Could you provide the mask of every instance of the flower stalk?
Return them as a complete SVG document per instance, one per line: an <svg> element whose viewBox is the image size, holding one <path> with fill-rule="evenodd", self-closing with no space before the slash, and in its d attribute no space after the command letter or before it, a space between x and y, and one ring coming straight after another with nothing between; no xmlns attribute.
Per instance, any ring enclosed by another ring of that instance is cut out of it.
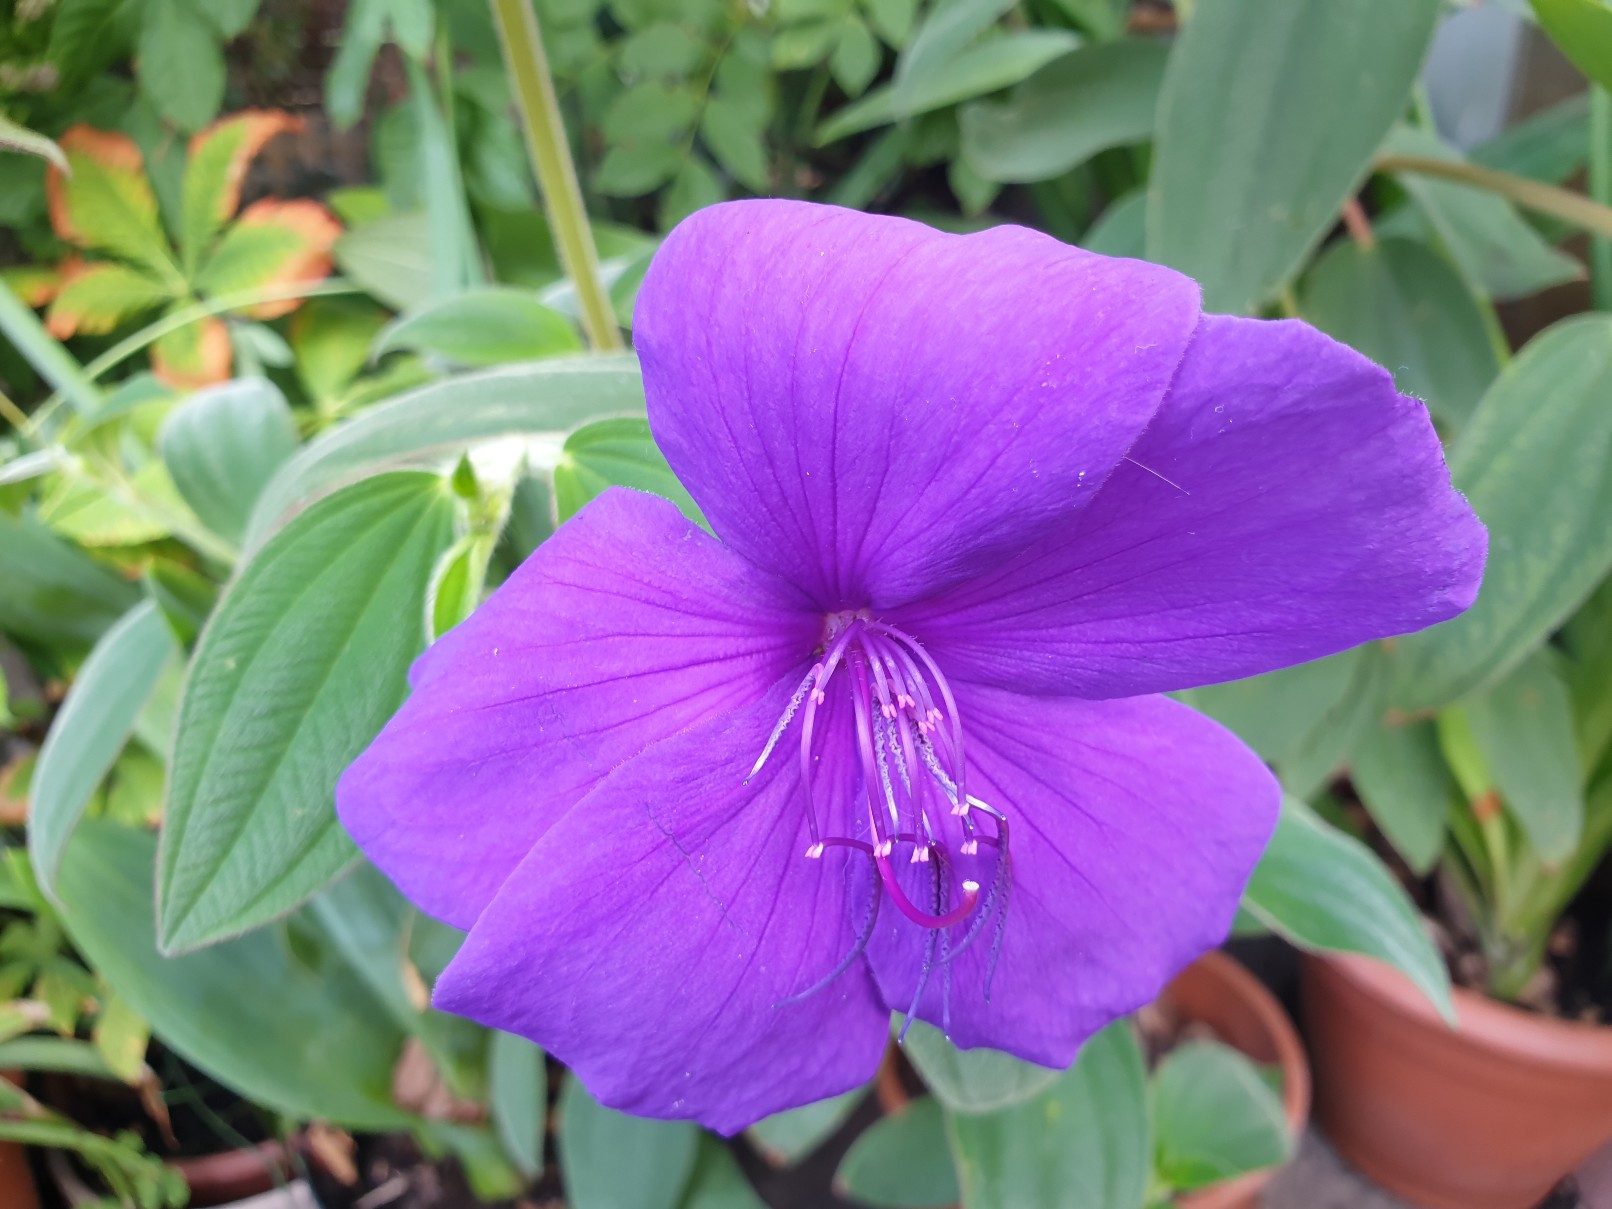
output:
<svg viewBox="0 0 1612 1209"><path fill-rule="evenodd" d="M590 344L598 351L620 350L623 343L602 278L588 220L535 13L528 0L490 0L532 163L561 261L576 287L584 333Z"/></svg>

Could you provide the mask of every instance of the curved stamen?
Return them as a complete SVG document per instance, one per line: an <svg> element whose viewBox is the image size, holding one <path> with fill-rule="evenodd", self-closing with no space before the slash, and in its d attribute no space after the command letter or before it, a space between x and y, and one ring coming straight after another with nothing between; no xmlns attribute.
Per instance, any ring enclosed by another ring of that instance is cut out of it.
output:
<svg viewBox="0 0 1612 1209"><path fill-rule="evenodd" d="M889 636L921 660L939 692L950 716L953 741L953 758L958 786L958 797L966 801L965 783L966 765L961 717L948 683L927 651L913 638L897 628L882 622L869 621L870 627Z"/></svg>
<svg viewBox="0 0 1612 1209"><path fill-rule="evenodd" d="M920 926L931 929L946 929L962 921L972 912L979 899L980 886L976 881L966 880L962 883L963 895L959 905L945 914L929 914L913 904L901 887L888 857L875 853L875 861L885 888L903 915Z"/></svg>

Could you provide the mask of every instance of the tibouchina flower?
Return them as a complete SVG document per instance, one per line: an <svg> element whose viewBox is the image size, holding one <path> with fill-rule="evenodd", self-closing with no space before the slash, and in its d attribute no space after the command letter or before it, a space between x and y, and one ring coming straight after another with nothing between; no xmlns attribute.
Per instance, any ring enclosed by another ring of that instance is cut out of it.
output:
<svg viewBox="0 0 1612 1209"><path fill-rule="evenodd" d="M1011 226L959 237L905 221L795 202L725 204L699 212L670 234L643 283L634 328L654 435L715 536L657 498L613 488L559 530L474 615L419 659L409 700L339 784L340 817L361 847L421 909L470 933L435 989L436 1006L531 1038L568 1064L603 1103L648 1116L693 1118L722 1131L865 1082L879 1063L893 1009L941 1026L959 1047L990 1046L1038 1063L1066 1067L1087 1035L1151 999L1178 969L1225 937L1243 886L1275 823L1279 789L1260 761L1219 725L1156 693L1259 673L1439 622L1469 606L1479 584L1486 536L1449 478L1424 406L1395 392L1389 374L1304 324L1202 315L1194 282L1156 265L1100 257Z"/></svg>

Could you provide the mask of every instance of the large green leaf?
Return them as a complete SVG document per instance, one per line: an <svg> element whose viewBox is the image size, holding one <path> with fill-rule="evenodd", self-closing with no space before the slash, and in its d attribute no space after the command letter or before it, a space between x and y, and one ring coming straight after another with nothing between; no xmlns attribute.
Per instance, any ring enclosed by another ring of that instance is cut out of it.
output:
<svg viewBox="0 0 1612 1209"><path fill-rule="evenodd" d="M712 1135L701 1135L692 1175L679 1209L767 1209L738 1165L728 1147Z"/></svg>
<svg viewBox="0 0 1612 1209"><path fill-rule="evenodd" d="M643 416L643 389L635 358L628 356L593 356L554 360L468 374L426 386L372 408L311 443L281 469L258 500L244 545L250 551L264 540L292 509L366 473L388 466L430 464L451 465L467 447L503 438L517 437L530 443L529 455L547 471L558 461L565 436L588 422L612 416Z"/></svg>
<svg viewBox="0 0 1612 1209"><path fill-rule="evenodd" d="M793 1165L813 1151L840 1127L867 1094L864 1087L767 1117L750 1127L747 1134L756 1147L771 1161L785 1165Z"/></svg>
<svg viewBox="0 0 1612 1209"><path fill-rule="evenodd" d="M231 541L239 542L258 496L279 466L295 453L298 441L294 417L281 392L265 378L247 378L197 390L167 417L159 436L159 447L172 479L185 501L209 528Z"/></svg>
<svg viewBox="0 0 1612 1209"><path fill-rule="evenodd" d="M1450 453L1453 478L1489 530L1489 551L1482 590L1470 611L1433 629L1398 640L1395 703L1408 710L1436 707L1510 671L1564 621L1612 569L1612 409L1612 317L1587 315L1562 321L1535 339L1499 376Z"/></svg>
<svg viewBox="0 0 1612 1209"><path fill-rule="evenodd" d="M948 1149L942 1106L930 1096L914 1100L901 1112L884 1116L858 1137L840 1163L834 1180L837 1189L858 1203L888 1209L924 1209L929 1206L952 1206L958 1201L960 1189Z"/></svg>
<svg viewBox="0 0 1612 1209"><path fill-rule="evenodd" d="M567 1081L560 1103L559 1159L571 1209L673 1209L678 1205L694 1164L700 1132L691 1122L654 1120L631 1116L600 1105L574 1076Z"/></svg>
<svg viewBox="0 0 1612 1209"><path fill-rule="evenodd" d="M406 1126L409 1118L390 1102L391 1075L402 1039L378 1004L339 964L316 968L299 961L282 930L263 932L173 960L157 953L151 877L155 854L152 836L94 818L81 824L64 852L58 883L62 918L78 950L111 987L148 1021L166 1046L253 1102L293 1117L327 1120L349 1128L384 1130Z"/></svg>
<svg viewBox="0 0 1612 1209"><path fill-rule="evenodd" d="M1430 721L1393 724L1384 721L1367 734L1352 755L1350 771L1352 783L1372 817L1397 852L1418 875L1428 874L1444 849L1446 819L1456 786L1439 749L1437 736Z"/></svg>
<svg viewBox="0 0 1612 1209"><path fill-rule="evenodd" d="M165 951L184 951L267 922L301 903L356 860L358 853L337 822L332 803L336 780L405 697L407 666L423 645L425 594L432 567L452 538L454 506L444 480L430 472L398 471L367 478L315 504L264 546L232 584L201 635L180 706L159 868L160 934Z"/></svg>
<svg viewBox="0 0 1612 1209"><path fill-rule="evenodd" d="M405 311L427 304L433 296L432 258L428 243L428 222L424 213L417 211L383 216L354 227L338 238L332 250L333 258L343 275L381 302L397 310Z"/></svg>
<svg viewBox="0 0 1612 1209"><path fill-rule="evenodd" d="M38 883L48 896L55 898L57 870L68 839L101 782L123 748L167 661L178 651L177 641L155 602L143 601L132 609L101 637L82 667L53 722L39 755L31 783L28 845Z"/></svg>
<svg viewBox="0 0 1612 1209"><path fill-rule="evenodd" d="M987 1116L949 1115L947 1123L965 1209L1142 1209L1153 1165L1143 1057L1129 1021L1119 1020L1086 1042L1071 1070L1035 1099Z"/></svg>
<svg viewBox="0 0 1612 1209"><path fill-rule="evenodd" d="M905 1052L939 1102L952 1112L970 1114L990 1113L1033 1098L1057 1080L1062 1072L1020 1060L1006 1053L984 1048L957 1050L939 1029L914 1019L905 1039Z"/></svg>
<svg viewBox="0 0 1612 1209"><path fill-rule="evenodd" d="M1578 845L1583 829L1585 807L1583 778L1576 748L1572 700L1550 651L1540 649L1499 682L1461 702L1470 731L1506 805L1545 863L1558 863L1570 856Z"/></svg>
<svg viewBox="0 0 1612 1209"><path fill-rule="evenodd" d="M1053 179L1107 148L1146 141L1152 134L1156 106L1168 53L1166 44L1141 40L1122 40L1083 47L1043 67L1000 102L982 102L964 107L959 113L962 155L982 178L1000 182L1029 182Z"/></svg>
<svg viewBox="0 0 1612 1209"><path fill-rule="evenodd" d="M576 430L567 439L553 474L557 518L563 522L611 485L619 485L657 494L674 501L689 518L699 521L702 516L654 443L647 421L633 416L599 421Z"/></svg>
<svg viewBox="0 0 1612 1209"><path fill-rule="evenodd" d="M1147 225L1148 257L1181 270L1202 283L1206 310L1243 313L1252 309L1288 280L1335 220L1341 204L1361 182L1382 139L1406 105L1438 14L1439 0L1291 0L1275 5L1248 4L1243 0L1199 0L1171 55L1159 103Z"/></svg>
<svg viewBox="0 0 1612 1209"><path fill-rule="evenodd" d="M454 294L391 322L377 337L372 353L376 357L401 349L432 354L459 365L479 367L546 358L583 349L575 327L563 316L539 302L533 293L509 287L491 287Z"/></svg>
<svg viewBox="0 0 1612 1209"><path fill-rule="evenodd" d="M1152 1082L1154 1118L1160 1179L1176 1190L1189 1190L1281 1163L1291 1150L1291 1140L1280 1099L1246 1057L1226 1045L1211 1041L1190 1041L1172 1050L1161 1060Z"/></svg>
<svg viewBox="0 0 1612 1209"><path fill-rule="evenodd" d="M1607 0L1532 0L1534 11L1540 23L1556 44L1589 79L1604 89L1612 89L1612 3Z"/></svg>
<svg viewBox="0 0 1612 1209"><path fill-rule="evenodd" d="M488 1103L493 1126L507 1154L523 1174L534 1178L542 1169L547 1110L547 1084L544 1052L524 1037L495 1030L491 1037L488 1057L489 1097Z"/></svg>
<svg viewBox="0 0 1612 1209"><path fill-rule="evenodd" d="M1341 241L1325 253L1305 277L1299 296L1302 317L1392 371L1400 391L1422 398L1438 418L1454 428L1467 421L1500 369L1479 303L1449 263L1420 242L1392 237L1367 250L1352 241Z"/></svg>
<svg viewBox="0 0 1612 1209"><path fill-rule="evenodd" d="M13 636L46 644L60 643L88 646L140 598L138 589L61 539L32 518L14 516L0 509L0 630Z"/></svg>
<svg viewBox="0 0 1612 1209"><path fill-rule="evenodd" d="M1244 893L1243 908L1271 929L1303 949L1360 953L1383 960L1405 973L1449 1019L1453 1019L1447 970L1406 892L1366 846L1324 822L1301 802L1287 797L1276 830Z"/></svg>
<svg viewBox="0 0 1612 1209"><path fill-rule="evenodd" d="M1584 276L1578 261L1552 247L1509 201L1489 191L1419 173L1399 173L1398 182L1412 197L1431 228L1474 289L1499 299L1521 297ZM1456 161L1462 157L1429 131L1404 127L1394 130L1385 147L1390 153ZM1395 222L1407 212L1402 210L1383 225L1384 231L1416 230L1416 224Z"/></svg>

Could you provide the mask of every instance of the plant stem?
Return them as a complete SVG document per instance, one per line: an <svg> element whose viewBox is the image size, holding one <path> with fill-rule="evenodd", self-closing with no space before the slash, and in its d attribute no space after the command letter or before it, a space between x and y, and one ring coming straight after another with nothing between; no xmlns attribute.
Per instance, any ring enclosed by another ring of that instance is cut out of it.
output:
<svg viewBox="0 0 1612 1209"><path fill-rule="evenodd" d="M1374 170L1382 172L1409 172L1451 180L1464 185L1496 193L1520 205L1563 220L1596 235L1612 237L1612 207L1576 193L1519 176L1460 161L1419 156L1389 155L1376 160Z"/></svg>
<svg viewBox="0 0 1612 1209"><path fill-rule="evenodd" d="M1591 199L1604 205L1612 202L1612 94L1591 83L1588 161L1588 186ZM1612 310L1612 240L1604 235L1591 239L1590 252L1593 301L1598 310Z"/></svg>
<svg viewBox="0 0 1612 1209"><path fill-rule="evenodd" d="M599 269L598 259L534 9L529 0L490 0L526 137L529 155L539 184L553 236L563 264L576 288L584 332L593 348L603 351L622 349L623 343Z"/></svg>
<svg viewBox="0 0 1612 1209"><path fill-rule="evenodd" d="M70 399L82 414L91 414L100 405L100 395L85 372L63 346L48 333L31 308L15 295L4 283L0 281L0 330L40 375L55 388L58 394Z"/></svg>

